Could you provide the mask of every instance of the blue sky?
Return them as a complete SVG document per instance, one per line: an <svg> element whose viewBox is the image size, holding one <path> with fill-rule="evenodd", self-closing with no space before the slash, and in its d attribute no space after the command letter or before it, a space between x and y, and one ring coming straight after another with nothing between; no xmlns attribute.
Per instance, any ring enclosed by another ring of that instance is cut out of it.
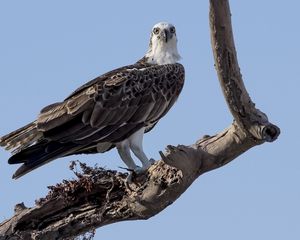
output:
<svg viewBox="0 0 300 240"><path fill-rule="evenodd" d="M0 80L1 136L33 120L43 106L63 99L79 86L89 80L114 68L133 63L146 53L151 26L160 21L168 21L176 25L180 52L186 71L186 83L179 100L168 114L144 140L144 147L148 155L158 159L158 151L170 144L191 144L205 134L213 135L231 124L232 118L224 101L214 68L208 24L208 1L164 1L154 0L146 2L134 0L124 1L37 1L29 0L25 1L0 1ZM278 140L271 144L266 143L250 150L228 165L202 176L173 204L158 215L146 221L125 222L107 226L98 230L95 239L169 239L178 240L183 238L212 240L219 239L300 239L300 193L299 186L300 165L297 150L299 146L299 114L300 66L299 61L300 47L299 14L300 2L295 0L284 1L245 1L231 0L231 7L235 38L239 61L245 84L255 105L268 115L270 120L279 126L282 132ZM47 186L73 176L68 167L69 160L79 159L92 165L96 163L116 170L122 163L115 150L102 155L71 157L57 160L16 181L10 178L17 167L6 164L10 153L0 149L0 220L11 217L15 203L24 201L26 206L32 206L35 199L47 194Z"/></svg>

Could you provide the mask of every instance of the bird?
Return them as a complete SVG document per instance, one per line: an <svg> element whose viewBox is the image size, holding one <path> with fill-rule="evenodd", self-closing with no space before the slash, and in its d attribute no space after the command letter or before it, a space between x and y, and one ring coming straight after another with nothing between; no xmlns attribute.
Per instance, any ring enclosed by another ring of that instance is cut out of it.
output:
<svg viewBox="0 0 300 240"><path fill-rule="evenodd" d="M175 26L167 22L159 22L153 26L151 31L149 47L144 56L135 63L115 69L99 76L80 87L62 101L51 104L42 109L35 120L28 124L0 138L0 146L12 152L12 156L8 159L8 164L22 164L13 175L14 180L49 162L62 157L78 154L86 154L103 153L112 149L116 148L127 169L135 173L143 173L156 161L148 158L143 149L143 135L152 130L161 118L167 113L177 100L183 88L185 77L184 66L179 62L180 58L177 47L177 36ZM141 162L141 166L135 163L131 153Z"/></svg>

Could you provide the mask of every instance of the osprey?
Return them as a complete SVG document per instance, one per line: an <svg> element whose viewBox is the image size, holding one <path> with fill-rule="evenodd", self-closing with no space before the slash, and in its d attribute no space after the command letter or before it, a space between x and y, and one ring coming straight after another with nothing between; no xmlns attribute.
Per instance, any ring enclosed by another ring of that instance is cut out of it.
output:
<svg viewBox="0 0 300 240"><path fill-rule="evenodd" d="M146 171L154 160L148 158L143 150L142 143L144 133L150 131L156 124L169 110L178 98L184 83L184 68L181 64L177 63L180 58L177 48L177 39L175 27L171 23L161 22L154 26L151 32L149 48L145 56L134 64L115 69L98 77L82 86L76 90L62 102L52 104L42 109L36 120L23 127L0 138L0 145L12 151L13 155L8 160L9 164L22 164L12 177L16 179L33 170L55 159L69 155L78 154L102 153L116 147L121 158L129 169L138 173ZM142 167L137 166L132 158L131 152L141 161Z"/></svg>

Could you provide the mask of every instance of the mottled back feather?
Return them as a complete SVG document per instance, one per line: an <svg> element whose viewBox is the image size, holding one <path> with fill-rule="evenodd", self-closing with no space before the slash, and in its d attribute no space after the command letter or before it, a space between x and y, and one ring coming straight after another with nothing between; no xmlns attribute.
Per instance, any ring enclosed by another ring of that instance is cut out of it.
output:
<svg viewBox="0 0 300 240"><path fill-rule="evenodd" d="M184 68L180 63L161 65L150 65L141 60L135 64L120 68L107 73L89 82L76 90L62 102L52 104L42 109L36 121L1 138L0 145L19 153L10 159L10 163L17 163L24 162L24 165L15 177L19 177L37 167L55 158L73 154L102 152L111 149L116 143L125 139L144 126L146 132L151 130L159 120L173 105L182 89L184 82ZM35 158L35 164L29 164L28 157L35 152L39 153L40 158ZM49 145L58 146L52 151Z"/></svg>

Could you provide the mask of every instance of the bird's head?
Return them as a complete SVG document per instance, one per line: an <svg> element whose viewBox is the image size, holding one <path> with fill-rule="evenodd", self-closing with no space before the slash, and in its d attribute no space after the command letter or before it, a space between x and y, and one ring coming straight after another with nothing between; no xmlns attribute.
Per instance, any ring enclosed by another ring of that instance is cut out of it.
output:
<svg viewBox="0 0 300 240"><path fill-rule="evenodd" d="M148 52L146 54L147 62L153 64L160 64L158 65L176 63L180 58L177 48L177 39L175 26L171 24L166 22L161 22L154 25L151 32Z"/></svg>

